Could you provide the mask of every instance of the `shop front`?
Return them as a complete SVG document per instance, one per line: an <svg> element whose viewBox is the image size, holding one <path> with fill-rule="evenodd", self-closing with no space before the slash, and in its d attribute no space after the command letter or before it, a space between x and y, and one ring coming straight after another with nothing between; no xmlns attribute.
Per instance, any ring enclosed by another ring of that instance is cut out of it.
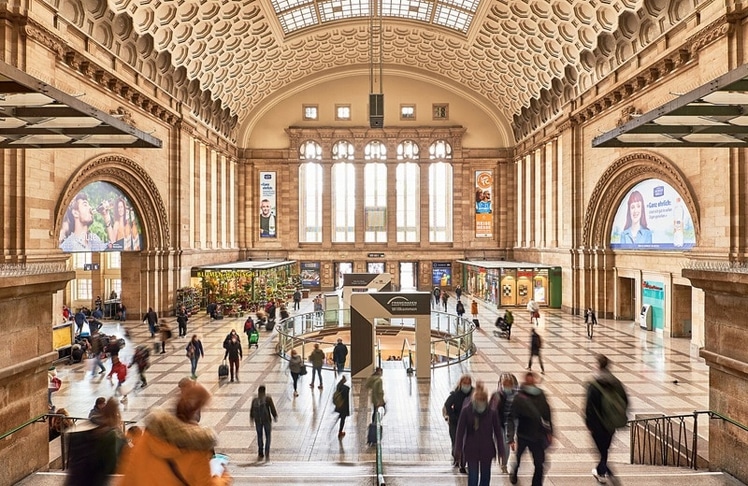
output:
<svg viewBox="0 0 748 486"><path fill-rule="evenodd" d="M463 267L463 274L466 284L467 293L474 297L495 305L499 307L525 307L530 300L534 300L541 306L556 308L561 308L562 287L561 282L561 268L538 265L530 263L501 261L458 261Z"/></svg>

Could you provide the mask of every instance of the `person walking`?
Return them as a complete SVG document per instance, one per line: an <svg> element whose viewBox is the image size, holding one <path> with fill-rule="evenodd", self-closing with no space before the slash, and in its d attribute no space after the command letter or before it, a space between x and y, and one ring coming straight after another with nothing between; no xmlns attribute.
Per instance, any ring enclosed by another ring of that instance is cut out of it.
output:
<svg viewBox="0 0 748 486"><path fill-rule="evenodd" d="M458 298L456 305L456 313L460 319L464 316L466 310L463 303Z"/></svg>
<svg viewBox="0 0 748 486"><path fill-rule="evenodd" d="M187 333L187 328L188 316L185 305L182 305L177 312L178 334L179 337L186 337Z"/></svg>
<svg viewBox="0 0 748 486"><path fill-rule="evenodd" d="M478 311L479 311L477 302L474 298L471 302L471 312L472 318L474 322L478 321Z"/></svg>
<svg viewBox="0 0 748 486"><path fill-rule="evenodd" d="M147 324L152 337L156 336L155 335L156 329L158 321L158 314L154 311L152 307L149 307L148 311L144 317L144 322Z"/></svg>
<svg viewBox="0 0 748 486"><path fill-rule="evenodd" d="M127 367L122 363L117 355L112 355L112 367L107 377L110 381L112 377L115 373L117 377L117 383L115 387L114 394L116 396L121 392L122 386L126 380L127 374ZM124 404L127 400L127 393L123 393L121 401Z"/></svg>
<svg viewBox="0 0 748 486"><path fill-rule="evenodd" d="M181 387L175 413L159 409L154 410L144 419L145 427L143 433L121 459L117 472L122 475L121 485L169 484L219 486L228 486L234 482L228 472L224 469L219 472L211 470L211 460L218 442L215 431L199 426L201 411L207 404L211 397L210 392L201 385L191 380L187 380L191 384Z"/></svg>
<svg viewBox="0 0 748 486"><path fill-rule="evenodd" d="M189 359L191 364L191 377L193 380L197 378L196 371L199 359L204 357L204 349L201 341L195 333L192 337L186 347L186 355Z"/></svg>
<svg viewBox="0 0 748 486"><path fill-rule="evenodd" d="M462 290L461 286L458 285L455 289L455 294L458 301L461 299L462 294Z"/></svg>
<svg viewBox="0 0 748 486"><path fill-rule="evenodd" d="M165 320L161 320L161 321L158 327L158 330L161 342L161 354L165 354L165 348L166 344L172 337L172 332L171 328Z"/></svg>
<svg viewBox="0 0 748 486"><path fill-rule="evenodd" d="M518 379L512 373L502 373L499 379L498 390L491 396L490 407L498 413L499 419L502 425L504 448L504 454L501 458L501 466L503 474L508 472L509 446L510 440L506 433L512 403L516 395L519 391Z"/></svg>
<svg viewBox="0 0 748 486"><path fill-rule="evenodd" d="M150 366L150 351L146 345L138 345L134 354L132 362L127 368L131 368L135 364L138 368L140 383L141 387L147 387L147 381L145 372Z"/></svg>
<svg viewBox="0 0 748 486"><path fill-rule="evenodd" d="M432 294L433 294L433 299L434 307L438 307L440 305L441 299L441 289L437 286L438 287L434 287Z"/></svg>
<svg viewBox="0 0 748 486"><path fill-rule="evenodd" d="M268 462L270 459L270 450L272 427L272 421L277 422L278 414L272 398L266 394L266 387L262 384L258 389L258 396L252 400L250 410L250 419L255 425L257 434L258 454L258 458L263 458Z"/></svg>
<svg viewBox="0 0 748 486"><path fill-rule="evenodd" d="M510 484L516 484L522 454L527 448L531 452L534 464L534 473L532 479L532 486L541 486L543 482L545 457L545 451L552 444L553 430L551 410L544 392L536 386L536 377L534 373L528 372L520 390L514 398L510 411L507 426L507 435L510 440L509 444L512 450L516 450L517 460L516 467L510 473Z"/></svg>
<svg viewBox="0 0 748 486"><path fill-rule="evenodd" d="M384 397L382 374L382 367L377 367L372 375L365 381L364 385L367 390L369 390L371 403L373 408L372 418L371 422L376 424L376 418L377 412L380 407L385 407L386 403Z"/></svg>
<svg viewBox="0 0 748 486"><path fill-rule="evenodd" d="M441 293L442 302L444 310L444 312L447 312L448 309L447 308L449 297L448 293L445 291Z"/></svg>
<svg viewBox="0 0 748 486"><path fill-rule="evenodd" d="M348 350L341 338L337 338L337 343L333 349L333 358L335 369L336 374L340 374L343 373L348 353Z"/></svg>
<svg viewBox="0 0 748 486"><path fill-rule="evenodd" d="M304 364L302 358L295 349L291 349L291 355L289 361L289 369L292 379L294 393L294 397L298 396L297 386L299 377L302 373L302 369L304 368Z"/></svg>
<svg viewBox="0 0 748 486"><path fill-rule="evenodd" d="M503 457L504 453L503 433L498 415L495 410L491 410L488 406L488 394L484 387L478 385L472 396L469 403L462 408L459 419L455 437L454 456L467 463L468 477L468 486L490 486L491 470L492 462L498 457Z"/></svg>
<svg viewBox="0 0 748 486"><path fill-rule="evenodd" d="M333 395L333 403L335 407L335 412L339 414L339 425L338 440L342 439L345 435L344 428L346 419L350 414L350 387L346 384L347 380L346 376L344 374L337 384L336 389Z"/></svg>
<svg viewBox="0 0 748 486"><path fill-rule="evenodd" d="M466 374L461 377L456 387L448 396L443 406L442 413L445 419L448 423L449 433L451 441L453 461L453 467L459 467L460 472L467 473L464 455L459 457L455 455L455 439L460 413L466 400L470 397L473 392L472 380L471 376Z"/></svg>
<svg viewBox="0 0 748 486"><path fill-rule="evenodd" d="M534 323L537 327L539 324L540 313L539 310L539 305L534 300L530 300L527 304L527 309L529 313L530 317L530 324L532 325L534 319Z"/></svg>
<svg viewBox="0 0 748 486"><path fill-rule="evenodd" d="M544 367L541 355L542 341L541 336L537 332L534 327L531 331L531 353L528 364L527 370L532 370L533 357L537 355L541 370L541 374L544 374Z"/></svg>
<svg viewBox="0 0 748 486"><path fill-rule="evenodd" d="M609 359L604 355L598 353L595 357L598 368L597 373L587 385L585 412L585 424L591 435L600 455L600 459L596 467L592 469L592 474L599 483L606 483L608 479L615 481L613 473L607 463L609 450L616 428L625 425L627 419L628 399L624 386L609 370Z"/></svg>
<svg viewBox="0 0 748 486"><path fill-rule="evenodd" d="M235 331L230 337L228 342L224 344L225 350L224 361L228 358L230 370L230 382L234 382L235 377L237 382L239 381L239 367L240 361L243 357L242 348L237 335L236 335Z"/></svg>
<svg viewBox="0 0 748 486"><path fill-rule="evenodd" d="M300 290L298 289L294 292L293 297L293 303L294 305L293 310L296 311L300 309L300 303L302 298L302 294Z"/></svg>
<svg viewBox="0 0 748 486"><path fill-rule="evenodd" d="M324 352L320 348L319 343L315 343L313 351L309 354L309 360L312 365L312 380L309 388L314 388L315 380L315 372L319 377L319 384L318 389L322 389L323 387L321 371L325 360L325 356Z"/></svg>

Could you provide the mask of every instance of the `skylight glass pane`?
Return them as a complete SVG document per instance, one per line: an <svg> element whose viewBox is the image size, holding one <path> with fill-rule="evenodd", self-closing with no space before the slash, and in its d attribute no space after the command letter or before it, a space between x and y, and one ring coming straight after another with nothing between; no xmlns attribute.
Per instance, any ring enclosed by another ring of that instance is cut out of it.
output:
<svg viewBox="0 0 748 486"><path fill-rule="evenodd" d="M437 3L442 4L447 4L455 6L460 9L474 13L476 12L479 4L479 0L442 0Z"/></svg>
<svg viewBox="0 0 748 486"><path fill-rule="evenodd" d="M272 0L271 3L276 13L280 13L289 10L294 9L303 5L309 4L313 3L308 0Z"/></svg>
<svg viewBox="0 0 748 486"><path fill-rule="evenodd" d="M284 32L287 33L310 26L317 24L318 22L315 9L311 5L300 9L285 13L278 17Z"/></svg>
<svg viewBox="0 0 748 486"><path fill-rule="evenodd" d="M384 0L382 7L384 16L392 16L424 21L429 21L434 3L416 0Z"/></svg>
<svg viewBox="0 0 748 486"><path fill-rule="evenodd" d="M451 28L462 32L466 31L472 19L472 15L466 12L447 6L437 6L436 13L434 19L435 24Z"/></svg>
<svg viewBox="0 0 748 486"><path fill-rule="evenodd" d="M365 16L369 16L369 2L357 0L335 0L328 2L323 2L319 3L320 13L322 22L337 20L348 18Z"/></svg>

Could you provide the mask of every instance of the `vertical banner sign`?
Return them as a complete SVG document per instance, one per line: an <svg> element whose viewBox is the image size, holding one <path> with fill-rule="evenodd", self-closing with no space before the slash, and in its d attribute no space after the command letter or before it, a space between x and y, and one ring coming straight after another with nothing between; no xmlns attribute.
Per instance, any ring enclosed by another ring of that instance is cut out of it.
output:
<svg viewBox="0 0 748 486"><path fill-rule="evenodd" d="M479 170L475 172L476 185L475 196L475 237L492 237L493 222L491 193L493 186L493 171L489 170Z"/></svg>
<svg viewBox="0 0 748 486"><path fill-rule="evenodd" d="M260 210L260 238L276 238L277 235L276 230L276 172L260 172L259 202Z"/></svg>

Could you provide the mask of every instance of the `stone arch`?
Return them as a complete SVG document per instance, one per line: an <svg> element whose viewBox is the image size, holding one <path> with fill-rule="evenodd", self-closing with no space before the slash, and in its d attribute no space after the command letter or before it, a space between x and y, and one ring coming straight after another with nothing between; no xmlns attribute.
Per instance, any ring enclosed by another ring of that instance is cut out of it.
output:
<svg viewBox="0 0 748 486"><path fill-rule="evenodd" d="M151 251L171 248L170 232L167 215L166 208L156 185L144 169L134 161L122 155L110 154L95 158L81 168L70 178L61 195L55 213L56 217L54 227L55 235L60 233L66 209L73 197L88 184L98 181L108 182L120 188L124 194L128 196L135 209L141 217L143 237L143 246L142 251Z"/></svg>
<svg viewBox="0 0 748 486"><path fill-rule="evenodd" d="M608 248L610 243L610 235L614 217L622 198L630 188L640 181L651 178L658 178L668 183L680 193L683 203L688 209L691 214L696 234L696 244L698 245L700 233L700 224L698 208L686 178L672 163L657 155L645 152L637 152L626 155L617 160L603 173L595 187L588 203L585 215L582 244L588 248Z"/></svg>

